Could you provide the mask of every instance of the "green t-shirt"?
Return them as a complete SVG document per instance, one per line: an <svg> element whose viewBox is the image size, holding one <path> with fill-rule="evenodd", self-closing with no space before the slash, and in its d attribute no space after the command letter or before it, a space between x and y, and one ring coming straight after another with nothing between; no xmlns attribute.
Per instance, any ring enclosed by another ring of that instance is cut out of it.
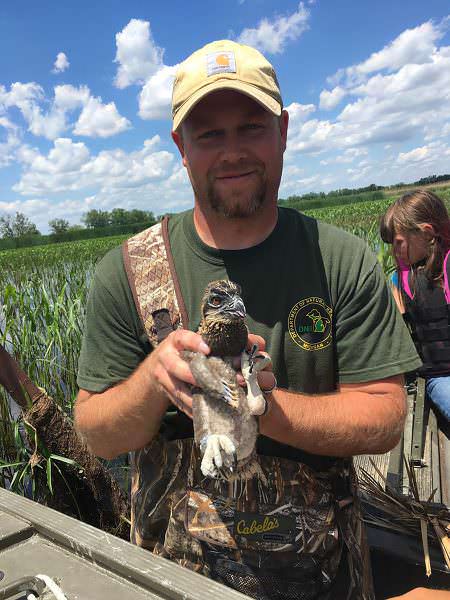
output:
<svg viewBox="0 0 450 600"><path fill-rule="evenodd" d="M217 279L227 278L241 284L249 330L265 338L279 387L306 393L324 393L334 391L338 382L362 382L380 379L415 369L421 364L409 334L395 305L376 257L362 240L332 226L318 222L292 209L279 208L277 225L268 238L256 246L242 250L218 250L203 244L195 229L192 210L173 216L169 222L169 235L175 266L189 318L189 329L196 330L200 320L200 302L206 284ZM98 264L89 294L83 343L79 362L78 387L95 392L100 392L129 376L150 351L151 347L139 318L124 268L121 247L109 252Z"/></svg>

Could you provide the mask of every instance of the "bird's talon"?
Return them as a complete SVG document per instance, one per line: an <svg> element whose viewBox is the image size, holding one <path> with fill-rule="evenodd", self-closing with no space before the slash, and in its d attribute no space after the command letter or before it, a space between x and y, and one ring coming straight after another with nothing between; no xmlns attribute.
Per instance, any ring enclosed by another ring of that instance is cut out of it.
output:
<svg viewBox="0 0 450 600"><path fill-rule="evenodd" d="M251 349L248 353L249 357L248 359L249 367L249 372L252 373L255 362L256 354L258 350L258 346L257 344L253 344Z"/></svg>

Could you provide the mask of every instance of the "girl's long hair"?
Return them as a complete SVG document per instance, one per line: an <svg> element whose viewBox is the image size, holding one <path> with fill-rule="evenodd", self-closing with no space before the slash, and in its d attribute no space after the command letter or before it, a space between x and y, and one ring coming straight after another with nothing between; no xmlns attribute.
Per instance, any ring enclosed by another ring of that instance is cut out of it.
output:
<svg viewBox="0 0 450 600"><path fill-rule="evenodd" d="M422 231L420 225L427 223L432 225L435 233L434 237L430 242L424 266L425 276L431 281L437 281L443 277L443 260L450 247L450 219L446 208L443 202L437 195L430 191L422 189L417 189L406 193L393 203L381 218L380 223L380 234L383 241L392 245L396 233L418 233Z"/></svg>

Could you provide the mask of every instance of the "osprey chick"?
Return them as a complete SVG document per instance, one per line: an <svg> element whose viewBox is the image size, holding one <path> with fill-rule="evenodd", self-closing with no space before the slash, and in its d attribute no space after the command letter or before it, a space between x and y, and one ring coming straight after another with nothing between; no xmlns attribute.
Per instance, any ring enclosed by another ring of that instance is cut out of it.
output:
<svg viewBox="0 0 450 600"><path fill-rule="evenodd" d="M188 361L198 387L193 389L193 414L194 436L203 456L201 466L204 476L229 478L235 471L243 473L254 451L258 432L257 415L263 414L266 403L257 382L257 372L270 363L270 358L257 354L257 345L250 352L246 351L248 332L245 322L246 310L240 295L242 291L238 285L227 280L218 280L207 285L201 305L202 320L198 332L211 349L209 357L199 353L186 352L183 357ZM247 384L247 392L237 383L235 371L232 366L232 358L241 355L241 370Z"/></svg>

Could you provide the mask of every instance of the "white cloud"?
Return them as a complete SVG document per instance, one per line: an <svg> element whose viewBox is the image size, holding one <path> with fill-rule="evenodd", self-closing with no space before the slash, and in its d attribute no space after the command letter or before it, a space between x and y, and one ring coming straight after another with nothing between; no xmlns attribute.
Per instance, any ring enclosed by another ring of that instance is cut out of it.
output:
<svg viewBox="0 0 450 600"><path fill-rule="evenodd" d="M430 148L426 146L422 146L424 147L419 147L405 153L399 153L398 158L399 163L421 162L428 158L430 153Z"/></svg>
<svg viewBox="0 0 450 600"><path fill-rule="evenodd" d="M345 78L345 86L355 85L367 75L371 73L385 69L393 71L409 64L423 64L429 62L435 48L435 43L444 36L448 23L445 18L441 23L435 24L431 21L426 22L413 29L407 29L380 51L372 53L368 59L358 64L339 70L335 75L328 78L329 83L334 84Z"/></svg>
<svg viewBox="0 0 450 600"><path fill-rule="evenodd" d="M347 94L347 93L341 86L337 86L330 91L326 90L323 90L320 95L320 108L325 110L329 110L335 108Z"/></svg>
<svg viewBox="0 0 450 600"><path fill-rule="evenodd" d="M448 143L441 140L426 145L417 147L407 152L399 152L396 160L393 165L398 170L399 176L398 181L414 181L434 173L447 173L450 159L450 147Z"/></svg>
<svg viewBox="0 0 450 600"><path fill-rule="evenodd" d="M68 138L55 139L53 147L46 157L34 149L26 148L21 155L24 171L20 181L13 187L14 191L26 196L47 196L63 192L72 192L90 188L94 188L105 194L118 192L119 190L132 189L146 185L151 182L165 180L171 175L174 155L166 151L158 150L160 140L158 136L144 142L142 149L128 154L121 149L102 151L93 157L83 142L74 142Z"/></svg>
<svg viewBox="0 0 450 600"><path fill-rule="evenodd" d="M16 157L17 149L20 145L21 140L20 135L19 128L5 117L0 117L0 168L5 167L12 163Z"/></svg>
<svg viewBox="0 0 450 600"><path fill-rule="evenodd" d="M425 133L424 140L428 142L428 141L444 137L450 136L450 121L443 123L439 123L435 125L430 126L426 125L424 129Z"/></svg>
<svg viewBox="0 0 450 600"><path fill-rule="evenodd" d="M139 95L139 116L143 119L167 119L171 117L171 107L172 87L176 71L178 65L172 66L167 66L163 65L155 74L149 78L143 87Z"/></svg>
<svg viewBox="0 0 450 600"><path fill-rule="evenodd" d="M354 162L355 159L368 154L367 149L363 148L349 148L342 153L338 153L337 155L326 160L321 160L320 163L322 166L333 164L346 164ZM367 161L361 161L357 166L362 166Z"/></svg>
<svg viewBox="0 0 450 600"><path fill-rule="evenodd" d="M59 85L54 88L54 105L60 109L70 111L85 106L91 97L89 88L85 85L77 87L70 85Z"/></svg>
<svg viewBox="0 0 450 600"><path fill-rule="evenodd" d="M398 36L396 44L389 44L382 60L382 55L373 53L379 58L361 63L367 71L375 65L387 64L387 55L397 52L397 66L405 60L411 48L410 39L419 32L427 35L428 43L423 42L415 56L420 58L421 62L404 64L388 74L377 73L371 76L361 72L356 85L347 79L346 84L321 93L321 108L330 108L345 95L356 98L344 106L336 120L321 120L315 119L299 122L294 119L289 136L288 149L290 154L297 152L314 154L381 143L385 145L406 141L416 136L423 136L428 141L448 135L450 119L450 46L435 47L432 42L441 36L441 28L428 23L409 31L407 36ZM424 48L428 48L429 54L425 55ZM400 48L404 51L400 60Z"/></svg>
<svg viewBox="0 0 450 600"><path fill-rule="evenodd" d="M288 164L290 165L285 165L283 169L283 177L288 180L292 179L294 177L298 179L300 176L304 175L305 171L304 169L300 167L296 164Z"/></svg>
<svg viewBox="0 0 450 600"><path fill-rule="evenodd" d="M0 117L0 127L2 127L6 130L16 130L17 128L17 126L10 121L10 120L5 117Z"/></svg>
<svg viewBox="0 0 450 600"><path fill-rule="evenodd" d="M116 134L130 127L129 121L118 113L114 102L105 105L100 98L92 97L88 86L75 87L71 85L63 85L54 87L54 96L49 109L45 113L42 107L47 104L43 89L36 83L24 83L17 82L11 85L10 93L4 87L0 86L0 108L5 111L14 106L19 109L28 125L28 130L36 136L40 136L52 140L56 139L72 128L75 134L92 137L108 137ZM69 113L82 109L79 119L74 123L68 122Z"/></svg>
<svg viewBox="0 0 450 600"><path fill-rule="evenodd" d="M83 142L74 143L70 138L59 138L54 141L54 146L50 151L47 158L41 155L35 157L31 166L35 172L45 174L68 174L72 172L77 172L89 158L89 151Z"/></svg>
<svg viewBox="0 0 450 600"><path fill-rule="evenodd" d="M55 111L48 115L48 119L43 119L39 103L45 101L45 97L44 92L41 86L34 82L26 83L16 82L12 84L8 93L4 86L0 86L0 110L6 112L13 107L17 107L21 112L24 118L29 123L29 130L37 135L42 135L41 130L46 129L46 133L45 137L49 137L54 133L59 133L64 127L64 116L59 111Z"/></svg>
<svg viewBox="0 0 450 600"><path fill-rule="evenodd" d="M151 32L149 22L137 19L131 19L121 32L116 34L116 40L117 50L115 60L119 65L115 80L115 85L121 89L133 84L142 84L162 67L163 50L155 45Z"/></svg>
<svg viewBox="0 0 450 600"><path fill-rule="evenodd" d="M54 63L54 67L52 71L54 73L60 73L65 71L70 65L70 63L65 53L63 52L59 52Z"/></svg>
<svg viewBox="0 0 450 600"><path fill-rule="evenodd" d="M19 82L11 84L10 92L7 92L5 87L0 85L0 107L2 106L7 108L12 106L16 106L19 108L28 108L31 103L44 98L44 93L42 88L36 83L32 82L24 84Z"/></svg>
<svg viewBox="0 0 450 600"><path fill-rule="evenodd" d="M289 118L291 124L303 121L313 112L316 110L315 105L311 104L306 105L294 102L289 105L286 108L289 114Z"/></svg>
<svg viewBox="0 0 450 600"><path fill-rule="evenodd" d="M365 61L354 67L356 72L365 73L370 73L384 69L395 70L407 64L420 64L428 62L435 46L435 42L443 36L443 32L429 21L413 29L408 29L404 31L394 40L380 51L374 53Z"/></svg>
<svg viewBox="0 0 450 600"><path fill-rule="evenodd" d="M303 194L319 187L323 188L332 185L335 181L334 177L318 173L308 177L296 176L295 172L286 177L286 171L284 171L281 183L279 197L282 198L286 198L293 195ZM297 175L300 175L302 171L300 171Z"/></svg>
<svg viewBox="0 0 450 600"><path fill-rule="evenodd" d="M101 98L90 97L88 101L85 105L77 122L73 130L74 135L94 137L109 137L126 130L131 126L130 122L119 114L114 102L105 105L101 103Z"/></svg>
<svg viewBox="0 0 450 600"><path fill-rule="evenodd" d="M237 40L238 42L252 46L264 53L278 54L283 52L287 43L298 39L304 31L308 30L308 23L310 15L309 9L304 6L301 1L296 12L286 16L279 16L271 20L265 18L260 21L256 28L247 28L242 31Z"/></svg>
<svg viewBox="0 0 450 600"><path fill-rule="evenodd" d="M293 124L290 131L288 139L288 148L290 152L297 151L314 153L324 151L329 148L333 139L339 138L339 133L342 129L342 125L334 124L329 121L322 121L317 119L313 119L297 125Z"/></svg>
<svg viewBox="0 0 450 600"><path fill-rule="evenodd" d="M172 86L178 65L170 66L163 64L163 50L157 46L152 36L149 22L132 18L125 28L116 35L117 51L115 60L119 65L114 84L119 88L124 88L136 83L143 86L139 94L139 116L143 119L149 120L154 119L170 119L171 113L171 106Z"/></svg>
<svg viewBox="0 0 450 600"><path fill-rule="evenodd" d="M34 199L25 201L19 200L8 202L0 201L0 212L11 213L20 212L24 212L28 216L34 217L33 216L42 214L43 210L47 209L49 204L45 200L39 199Z"/></svg>

